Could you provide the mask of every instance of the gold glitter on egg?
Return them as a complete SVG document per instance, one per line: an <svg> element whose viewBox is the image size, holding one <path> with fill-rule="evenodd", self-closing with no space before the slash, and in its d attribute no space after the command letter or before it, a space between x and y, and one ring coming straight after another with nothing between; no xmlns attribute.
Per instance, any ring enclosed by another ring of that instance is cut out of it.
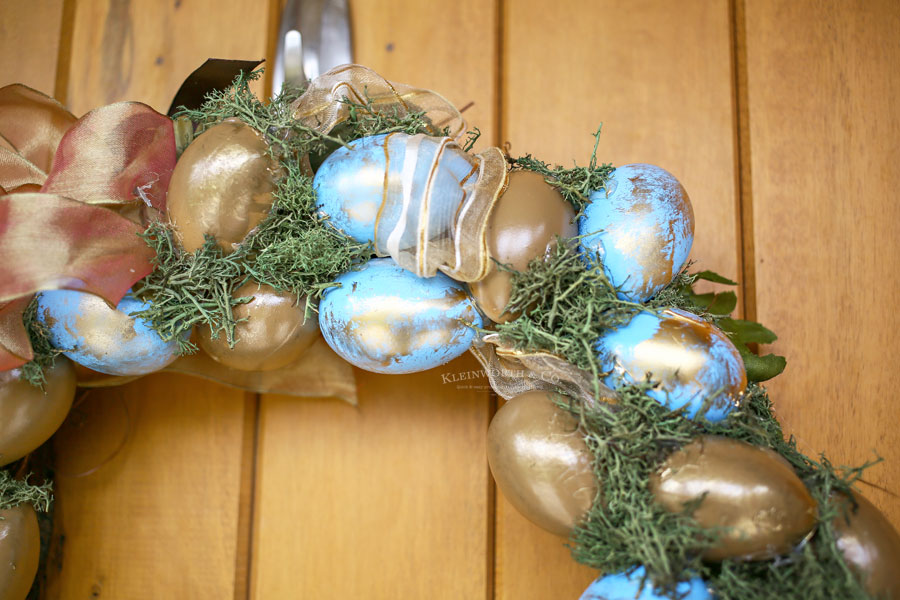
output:
<svg viewBox="0 0 900 600"><path fill-rule="evenodd" d="M296 297L288 292L279 292L269 286L249 282L234 291L234 297L254 297L254 301L236 306L233 311L236 320L247 319L236 324L234 335L236 342L232 349L222 331L217 339L212 339L209 328L204 326L199 335L199 346L215 360L231 368L249 371L265 371L277 369L293 362L315 341L319 333L318 323L315 313L311 313L304 324L305 301L296 302Z"/></svg>
<svg viewBox="0 0 900 600"><path fill-rule="evenodd" d="M534 391L515 397L498 410L490 425L488 435L488 457L491 470L499 488L506 499L525 517L546 530L566 537L592 506L599 488L592 466L593 458L578 427L578 420L552 402L553 395L546 392Z"/></svg>
<svg viewBox="0 0 900 600"><path fill-rule="evenodd" d="M856 507L846 496L839 496L839 509L841 513L833 522L837 546L840 550L849 566L857 573L869 594L878 598L900 598L900 570L897 565L900 560L900 535L886 518L874 505L859 494L855 494Z"/></svg>
<svg viewBox="0 0 900 600"><path fill-rule="evenodd" d="M13 508L0 511L0 598L7 600L24 600L28 594L37 572L40 555L40 537L37 516L31 504L21 504Z"/></svg>
<svg viewBox="0 0 900 600"><path fill-rule="evenodd" d="M203 245L206 232L213 235L222 249L227 253L267 216L273 202L274 180L279 167L268 153L268 145L261 134L239 119L230 118L210 128L190 144L178 160L170 182L167 199L168 213L184 249L192 253Z"/></svg>
<svg viewBox="0 0 900 600"><path fill-rule="evenodd" d="M671 455L650 478L650 489L657 501L670 512L681 512L686 504L707 494L692 515L700 525L707 528L726 527L717 544L704 553L704 559L715 561L730 558L744 560L765 560L787 553L811 534L817 519L817 505L803 483L786 462L771 450L757 447L742 441L716 436L701 436Z"/></svg>
<svg viewBox="0 0 900 600"><path fill-rule="evenodd" d="M31 452L46 441L59 428L69 411L75 394L76 378L72 365L68 359L59 356L53 367L45 370L46 381L44 391L19 378L21 373L20 369L0 372L0 467L19 459Z"/></svg>
<svg viewBox="0 0 900 600"><path fill-rule="evenodd" d="M529 171L511 171L509 175L507 188L491 211L486 236L491 257L500 263L511 265L514 270L524 271L531 260L544 254L555 245L557 235L564 237L573 237L577 235L574 210L553 186L547 183L542 175ZM507 322L519 316L503 312L511 296L511 274L493 265L487 276L480 281L471 283L470 289L480 309L494 322Z"/></svg>

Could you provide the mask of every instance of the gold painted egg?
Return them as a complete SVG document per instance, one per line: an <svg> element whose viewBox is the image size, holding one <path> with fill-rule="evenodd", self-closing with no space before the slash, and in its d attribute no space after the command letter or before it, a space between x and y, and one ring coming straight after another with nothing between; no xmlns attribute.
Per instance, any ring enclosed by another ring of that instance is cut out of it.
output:
<svg viewBox="0 0 900 600"><path fill-rule="evenodd" d="M46 371L45 392L25 381L19 379L21 371L17 369L0 372L0 467L22 458L45 442L60 426L70 410L75 393L76 377L72 365L67 359L61 357L56 359L54 366Z"/></svg>
<svg viewBox="0 0 900 600"><path fill-rule="evenodd" d="M254 297L251 302L236 306L233 311L235 319L247 319L236 324L234 335L236 342L232 349L229 345L224 332L220 332L218 339L212 339L210 328L204 327L199 335L199 346L215 360L231 368L250 371L267 371L286 366L298 358L315 340L319 333L317 318L314 312L304 322L305 302L296 302L296 297L288 292L278 292L270 286L248 282L234 291L233 297Z"/></svg>
<svg viewBox="0 0 900 600"><path fill-rule="evenodd" d="M177 162L170 182L167 199L168 213L184 249L192 253L203 245L205 233L212 234L226 254L232 252L237 244L267 216L272 204L278 165L268 152L268 144L260 133L239 119L229 118L204 132L188 146Z"/></svg>
<svg viewBox="0 0 900 600"><path fill-rule="evenodd" d="M567 536L592 506L600 488L593 470L593 458L578 427L578 420L554 404L551 393L536 391L515 397L498 410L491 422L488 433L488 459L495 481L506 499L524 516L544 529L558 535Z"/></svg>
<svg viewBox="0 0 900 600"><path fill-rule="evenodd" d="M731 558L743 560L764 560L788 553L805 538L811 534L817 518L817 505L802 482L786 462L773 452L738 440L715 436L701 436L671 455L650 478L650 489L659 503L670 512L681 512L685 504L707 494L692 516L705 528L728 527L730 531L723 533L717 545L704 554L705 559L715 561Z"/></svg>
<svg viewBox="0 0 900 600"><path fill-rule="evenodd" d="M36 514L31 504L22 504L13 508L0 511L0 597L4 600L24 600L28 594L37 572L39 562L40 546L39 528Z"/></svg>
<svg viewBox="0 0 900 600"><path fill-rule="evenodd" d="M900 598L900 535L886 518L874 505L859 494L855 494L856 508L845 496L841 496L843 508L847 509L847 516L839 516L833 523L837 545L843 554L846 561L858 575L865 588L873 597L884 598Z"/></svg>
<svg viewBox="0 0 900 600"><path fill-rule="evenodd" d="M529 171L513 171L509 173L508 187L492 210L486 233L490 256L500 263L509 265L515 270L524 271L532 259L543 255L556 244L556 236L575 237L578 231L574 210L553 186L547 183L542 175ZM480 281L470 284L471 292L481 310L494 322L506 322L519 316L503 312L511 296L511 273L498 269L494 264L486 277Z"/></svg>

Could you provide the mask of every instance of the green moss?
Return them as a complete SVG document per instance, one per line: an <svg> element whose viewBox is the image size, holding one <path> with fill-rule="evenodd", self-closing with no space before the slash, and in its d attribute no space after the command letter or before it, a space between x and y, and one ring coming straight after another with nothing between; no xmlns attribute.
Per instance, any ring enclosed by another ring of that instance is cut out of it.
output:
<svg viewBox="0 0 900 600"><path fill-rule="evenodd" d="M573 555L578 561L606 572L620 572L642 563L655 584L672 593L676 582L699 573L722 599L757 600L776 598L803 598L809 600L840 598L869 598L847 566L836 545L831 523L839 510L832 499L834 491L851 492L851 486L868 464L855 469L836 469L823 457L818 462L798 452L794 439L785 439L765 390L757 385L749 386L743 406L719 424L689 420L665 408L645 394L648 384L619 388L620 400L616 407L564 405L580 417L588 445L595 458L595 469L603 494L584 521L573 533ZM654 502L647 480L670 451L703 434L724 436L774 450L790 462L819 504L819 522L815 536L803 549L781 560L746 562L727 560L717 564L701 562L699 554L715 540L719 532L701 529L688 515L693 507L680 514L667 513Z"/></svg>
<svg viewBox="0 0 900 600"><path fill-rule="evenodd" d="M588 167L575 165L570 168L565 168L559 165L551 166L547 163L533 157L529 154L523 157L508 159L512 169L525 169L544 175L548 182L557 187L564 199L570 203L579 216L590 202L590 194L595 191L605 189L608 181L614 170L611 164L598 164L596 156L600 137L601 127L593 134L595 141Z"/></svg>
<svg viewBox="0 0 900 600"><path fill-rule="evenodd" d="M47 512L53 499L52 492L52 486L50 482L40 485L32 485L27 482L27 477L23 480L13 478L8 471L0 471L0 510L7 510L26 503L32 504L36 511Z"/></svg>
<svg viewBox="0 0 900 600"><path fill-rule="evenodd" d="M413 112L401 115L397 109L377 109L369 98L363 103L347 101L350 117L333 132L323 134L300 124L291 117L290 105L302 93L303 89L286 89L267 104L258 99L248 85L260 76L261 70L249 74L240 74L230 89L212 92L199 110L181 110L175 117L188 118L194 125L194 137L227 118L239 118L262 133L268 142L272 156L282 167L275 189L273 205L266 219L246 238L235 252L225 256L210 237L195 253L186 253L175 243L172 231L163 223L153 223L142 236L156 253L156 268L135 293L141 298L153 301L150 309L135 314L145 319L167 340L178 339L182 352L192 352L197 348L183 337L195 326L209 326L214 336L224 333L230 343L234 343L234 307L250 299L232 297L235 289L249 280L292 292L300 299L307 298L307 310L314 310L318 299L338 275L362 264L373 255L370 245L356 243L330 227L315 211L316 202L311 178L302 163L308 157L319 162L335 148L365 136L394 132L413 134L445 135L447 130L435 130L423 112Z"/></svg>
<svg viewBox="0 0 900 600"><path fill-rule="evenodd" d="M20 378L43 390L46 379L44 371L52 367L57 356L64 351L55 348L51 345L49 328L37 319L37 297L35 296L28 305L23 315L23 322L31 342L34 358L22 366Z"/></svg>

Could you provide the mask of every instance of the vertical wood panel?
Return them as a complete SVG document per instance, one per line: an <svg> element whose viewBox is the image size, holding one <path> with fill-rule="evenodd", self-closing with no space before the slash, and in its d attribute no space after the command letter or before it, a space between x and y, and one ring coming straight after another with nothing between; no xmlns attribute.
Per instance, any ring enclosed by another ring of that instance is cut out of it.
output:
<svg viewBox="0 0 900 600"><path fill-rule="evenodd" d="M546 161L587 164L592 145L591 133L604 121L598 159L618 165L634 162L649 162L666 168L682 181L691 197L696 219L696 234L692 254L698 268L709 268L728 276L738 276L732 54L728 5L725 1L672 3L660 0L633 2L555 2L552 8L536 0L510 0L504 4L504 25L501 139L509 139L513 156L529 152ZM577 598L596 573L574 563L562 540L544 533L521 517L504 499L498 497L497 526L497 599Z"/></svg>
<svg viewBox="0 0 900 600"><path fill-rule="evenodd" d="M63 0L12 0L0 4L0 87L12 83L22 83L52 96L54 92L57 58L59 49L60 29L63 7Z"/></svg>
<svg viewBox="0 0 900 600"><path fill-rule="evenodd" d="M74 411L54 439L57 458L57 535L61 535L61 564L48 567L49 598L125 598L137 600L164 598L232 598L235 574L243 405L241 395L185 376L154 375L122 387L94 392Z"/></svg>
<svg viewBox="0 0 900 600"><path fill-rule="evenodd" d="M242 598L240 562L246 562L247 535L239 548L240 499L250 497L240 489L253 483L246 477L245 410L254 403L241 392L183 376L155 375L118 389L97 392L70 420L66 433L55 440L62 473L82 472L98 465L122 436L122 404L132 406L133 430L123 450L95 472L82 477L59 477L57 485L59 528L62 536L60 561L50 573L49 598L101 597L139 599L172 598L231 598L237 591ZM70 27L72 44L67 89L68 104L76 115L108 102L128 99L142 101L164 112L182 79L208 57L260 58L265 52L268 12L257 10L256 2L227 3L185 0L164 3L148 1L77 1Z"/></svg>
<svg viewBox="0 0 900 600"><path fill-rule="evenodd" d="M900 315L895 306L900 249L896 228L900 215L896 194L900 183L900 113L897 108L900 85L896 64L900 63L900 4L888 1L856 2L783 1L748 4L745 8L756 280L758 318L781 335L773 349L788 357L787 371L770 385L778 414L788 431L797 435L802 450L814 454L824 450L834 463L856 465L878 453L887 460L867 473L866 480L890 490L891 496L863 484L862 491L900 527L900 453L897 400Z"/></svg>
<svg viewBox="0 0 900 600"><path fill-rule="evenodd" d="M489 485L484 441L489 417L489 396L486 389L458 389L455 383L445 383L441 375L479 368L468 355L444 367L410 376L388 376L356 371L360 405L354 408L334 400L299 400L276 396L262 397L255 538L252 566L252 596L260 600L271 598L480 598L488 593L490 556ZM442 4L392 0L351 2L355 61L371 67L389 79L433 89L460 107L475 102L465 115L470 122L479 126L490 144L494 133L496 21L494 3L475 0Z"/></svg>
<svg viewBox="0 0 900 600"><path fill-rule="evenodd" d="M125 99L142 101L161 112L166 111L172 98L185 77L208 58L261 59L266 54L269 15L268 4L251 0L242 0L224 3L211 0L172 0L165 2L150 0L88 0L77 2L68 90L70 108L77 116L100 105Z"/></svg>

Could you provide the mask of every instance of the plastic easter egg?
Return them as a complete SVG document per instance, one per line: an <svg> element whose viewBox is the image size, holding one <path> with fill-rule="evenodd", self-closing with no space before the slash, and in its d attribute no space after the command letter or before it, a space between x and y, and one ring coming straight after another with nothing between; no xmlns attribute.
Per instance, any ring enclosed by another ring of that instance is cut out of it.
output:
<svg viewBox="0 0 900 600"><path fill-rule="evenodd" d="M340 286L331 288L324 294L319 306L319 323L325 340L336 353L355 366L374 372L397 374L421 371L441 365L463 354L474 340L475 331L464 323L481 327L482 321L473 303L461 284L442 274L426 279L420 278L396 265L392 259L372 259L358 271L347 272L336 279Z"/></svg>
<svg viewBox="0 0 900 600"><path fill-rule="evenodd" d="M280 368L293 362L317 339L319 331L315 312L304 321L305 302L297 303L296 297L288 292L278 292L270 286L248 282L234 291L233 297L254 297L251 302L238 305L233 309L233 317L239 321L235 326L234 334L235 344L233 348L229 346L225 333L220 331L217 339L213 339L209 328L204 326L198 337L200 347L215 360L229 367L241 370L253 370L266 371Z"/></svg>
<svg viewBox="0 0 900 600"><path fill-rule="evenodd" d="M462 183L474 179L473 166L466 154L453 144L445 144L446 139L395 133L361 138L335 151L322 163L313 180L320 214L329 217L329 223L357 242L376 242L376 247L383 246L398 226L402 228L407 220L426 211L429 219L440 220L430 212L454 215L465 195ZM390 202L390 197L405 191L409 199L405 204ZM422 204L419 199L426 195L428 201Z"/></svg>
<svg viewBox="0 0 900 600"><path fill-rule="evenodd" d="M600 488L593 470L593 458L578 427L578 420L554 404L553 395L546 392L534 391L513 398L497 411L490 424L487 443L489 464L495 480L504 497L524 516L537 525L555 534L568 537L572 529L592 506Z"/></svg>
<svg viewBox="0 0 900 600"><path fill-rule="evenodd" d="M278 165L268 152L268 144L260 133L239 119L230 118L212 127L203 133L188 146L177 162L169 185L167 198L168 214L184 249L192 253L203 245L205 234L212 234L226 254L232 252L237 244L266 217L271 207Z"/></svg>
<svg viewBox="0 0 900 600"><path fill-rule="evenodd" d="M590 253L598 253L605 273L612 284L620 289L619 298L633 301L644 301L652 297L674 278L687 259L693 242L694 220L692 208L687 194L676 178L662 168L646 164L631 164L616 168L605 189L594 191L578 225L580 235L587 235L582 242L582 248Z"/></svg>
<svg viewBox="0 0 900 600"><path fill-rule="evenodd" d="M142 375L156 371L176 360L179 346L175 340L166 342L142 319L128 315L149 308L149 303L140 301L129 294L123 297L115 309L111 308L98 296L83 292L64 290L41 292L38 302L38 317L49 329L51 342L54 347L63 350L66 357L92 370L111 375Z"/></svg>
<svg viewBox="0 0 900 600"><path fill-rule="evenodd" d="M63 358L57 358L53 367L45 370L44 391L20 379L21 369L0 372L0 467L19 459L43 444L61 425L68 413L75 395L76 377L71 363Z"/></svg>
<svg viewBox="0 0 900 600"><path fill-rule="evenodd" d="M672 596L665 593L658 593L654 590L652 582L648 580L642 582L645 576L645 567L639 567L628 573L620 573L603 576L594 581L584 592L579 600L669 600ZM688 581L678 583L676 587L677 597L683 600L709 600L713 598L702 578L695 577Z"/></svg>
<svg viewBox="0 0 900 600"><path fill-rule="evenodd" d="M726 559L765 560L787 553L811 534L817 520L817 504L790 465L776 453L738 440L715 436L701 436L672 454L650 478L650 489L658 503L671 512L682 512L686 504L706 494L692 517L705 528L724 527L719 542L703 554L704 559L715 561Z"/></svg>
<svg viewBox="0 0 900 600"><path fill-rule="evenodd" d="M0 597L4 600L25 600L31 588L38 569L40 550L40 533L36 514L31 504L21 504L13 508L0 511Z"/></svg>
<svg viewBox="0 0 900 600"><path fill-rule="evenodd" d="M542 175L528 171L511 171L508 178L508 187L492 210L486 234L491 258L518 271L524 271L532 259L542 256L551 248L555 246L557 237L570 238L578 235L574 209ZM511 274L493 265L489 273L484 279L470 284L472 295L485 315L495 322L506 322L519 316L504 312L511 295Z"/></svg>
<svg viewBox="0 0 900 600"><path fill-rule="evenodd" d="M603 382L610 387L643 381L648 373L658 385L646 393L671 410L685 408L685 416L693 420L703 408L705 418L714 422L722 420L738 403L747 384L746 372L739 352L723 331L696 316L678 309L666 309L658 315L647 311L639 313L625 325L601 336L596 345L604 371L609 373Z"/></svg>
<svg viewBox="0 0 900 600"><path fill-rule="evenodd" d="M883 598L900 598L900 535L886 518L874 505L859 494L854 494L855 505L846 496L840 495L842 513L833 522L837 547L839 548L848 564L857 574L866 590L872 597Z"/></svg>

